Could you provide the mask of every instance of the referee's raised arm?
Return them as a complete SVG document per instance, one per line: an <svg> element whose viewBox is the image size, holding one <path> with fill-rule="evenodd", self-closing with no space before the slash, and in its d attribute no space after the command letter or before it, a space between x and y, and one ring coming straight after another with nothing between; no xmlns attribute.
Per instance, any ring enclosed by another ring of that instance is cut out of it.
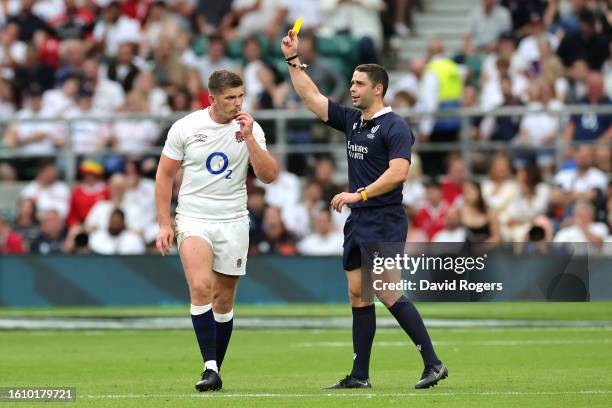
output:
<svg viewBox="0 0 612 408"><path fill-rule="evenodd" d="M287 62L292 83L297 93L303 101L306 107L318 116L322 121L327 122L328 118L328 98L321 94L317 87L304 71L305 66L300 61L298 55L298 40L297 35L290 30L287 35L283 39L281 43L281 48Z"/></svg>

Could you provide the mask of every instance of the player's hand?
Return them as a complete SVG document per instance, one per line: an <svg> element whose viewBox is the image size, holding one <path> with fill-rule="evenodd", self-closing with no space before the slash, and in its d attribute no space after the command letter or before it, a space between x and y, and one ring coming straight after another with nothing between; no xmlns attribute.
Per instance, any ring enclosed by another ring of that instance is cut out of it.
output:
<svg viewBox="0 0 612 408"><path fill-rule="evenodd" d="M252 132L254 120L252 116L248 113L243 111L237 113L235 119L239 123L241 131L244 137L248 137L252 135Z"/></svg>
<svg viewBox="0 0 612 408"><path fill-rule="evenodd" d="M340 213L342 209L345 204L350 204L359 202L362 198L359 193L352 193L344 192L336 195L331 201L331 207L335 210Z"/></svg>
<svg viewBox="0 0 612 408"><path fill-rule="evenodd" d="M171 225L162 225L157 235L156 246L161 255L163 256L170 252L173 246L174 238L174 231Z"/></svg>
<svg viewBox="0 0 612 408"><path fill-rule="evenodd" d="M287 35L282 40L281 45L281 49L286 59L287 58L291 57L297 54L298 48L298 36L291 31L293 30L289 30Z"/></svg>

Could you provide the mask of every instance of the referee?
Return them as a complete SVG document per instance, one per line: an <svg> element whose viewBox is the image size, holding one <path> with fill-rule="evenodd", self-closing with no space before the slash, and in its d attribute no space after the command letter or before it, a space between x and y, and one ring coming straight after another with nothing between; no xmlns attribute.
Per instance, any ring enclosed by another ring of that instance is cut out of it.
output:
<svg viewBox="0 0 612 408"><path fill-rule="evenodd" d="M294 88L307 107L329 126L345 133L346 137L350 192L344 192L337 195L331 201L332 208L339 212L346 204L352 209L344 228L344 242L343 265L347 278L353 317L353 367L351 373L327 389L370 388L369 371L369 362L376 326L374 303L361 298L361 245L365 243L405 242L407 231L407 221L402 205L402 186L407 177L411 156L411 150L415 137L404 120L383 105L383 98L388 86L388 75L384 68L375 64L358 65L355 69L351 82L350 92L354 108L341 106L321 94L316 86L304 71L306 65L300 63L298 55L298 37L291 30L281 41L281 49L286 59ZM418 389L434 386L438 381L447 377L448 370L437 357L428 333L417 308L399 292L395 297L382 297L382 301L412 340L421 354L425 366L422 375L414 387Z"/></svg>

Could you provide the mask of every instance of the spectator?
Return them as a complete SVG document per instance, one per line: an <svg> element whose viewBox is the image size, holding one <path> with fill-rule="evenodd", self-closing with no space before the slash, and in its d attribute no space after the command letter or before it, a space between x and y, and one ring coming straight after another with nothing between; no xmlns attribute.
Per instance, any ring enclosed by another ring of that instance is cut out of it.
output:
<svg viewBox="0 0 612 408"><path fill-rule="evenodd" d="M423 177L421 160L419 154L414 152L413 151L411 159L410 169L408 173L407 179L403 186L402 193L402 204L406 207L416 210L425 205L426 192L423 183Z"/></svg>
<svg viewBox="0 0 612 408"><path fill-rule="evenodd" d="M135 55L135 43L123 42L119 44L119 45L116 57L112 58L106 68L106 77L110 80L119 83L122 87L125 93L129 93L132 89L135 81L140 71L140 67L136 64L138 63L137 58Z"/></svg>
<svg viewBox="0 0 612 408"><path fill-rule="evenodd" d="M144 150L153 146L157 140L160 130L158 124L152 119L120 119L115 121L111 128L111 145L115 151L123 153L140 153ZM146 113L148 102L139 92L131 92L127 97L126 106L119 111L130 114Z"/></svg>
<svg viewBox="0 0 612 408"><path fill-rule="evenodd" d="M141 30L138 21L132 19L122 14L120 5L118 1L111 1L102 11L102 19L97 22L93 31L93 37L99 48L104 50L104 54L108 57L116 57L120 44L126 42L139 43L141 38Z"/></svg>
<svg viewBox="0 0 612 408"><path fill-rule="evenodd" d="M0 77L0 119L7 119L13 116L16 109L14 88L12 86L9 82Z"/></svg>
<svg viewBox="0 0 612 408"><path fill-rule="evenodd" d="M305 185L302 200L294 205L290 206L286 206L282 208L282 218L285 225L290 232L299 237L303 237L311 232L311 220L315 218L322 209L329 208L329 202L322 201L322 189L320 184L316 180L311 180Z"/></svg>
<svg viewBox="0 0 612 408"><path fill-rule="evenodd" d="M599 222L595 222L595 209L588 201L578 201L574 210L574 216L571 225L560 229L555 235L553 241L556 242L581 243L586 243L601 246L609 233L608 227L605 223Z"/></svg>
<svg viewBox="0 0 612 408"><path fill-rule="evenodd" d="M84 83L80 88L77 99L77 105L66 112L64 116L69 119L75 120L70 124L71 146L72 150L80 156L91 154L99 150L108 144L109 140L109 128L108 123L89 119L101 113L94 111L93 99L94 97L94 89L90 83Z"/></svg>
<svg viewBox="0 0 612 408"><path fill-rule="evenodd" d="M84 68L84 63L86 59L86 51L84 42L77 39L73 39L71 40L66 40L61 43L59 51L60 63L61 64L55 72L55 81L57 86L59 86L64 82L67 77L82 75Z"/></svg>
<svg viewBox="0 0 612 408"><path fill-rule="evenodd" d="M169 113L170 109L168 105L168 97L164 91L164 90L158 87L154 76L151 72L145 71L141 71L135 81L134 87L134 91L140 94L142 99L147 101L146 111L151 114L156 115L164 115Z"/></svg>
<svg viewBox="0 0 612 408"><path fill-rule="evenodd" d="M517 52L520 56L522 60L529 64L531 69L537 73L538 72L541 59L540 46L541 42L544 42L555 52L559 45L559 40L555 35L547 32L545 24L541 14L534 12L529 15L530 20L527 29L528 35L522 39L518 47Z"/></svg>
<svg viewBox="0 0 612 408"><path fill-rule="evenodd" d="M19 26L13 22L0 29L0 73L2 77L9 80L14 78L16 70L26 62L27 44L19 40Z"/></svg>
<svg viewBox="0 0 612 408"><path fill-rule="evenodd" d="M263 226L263 219L266 206L265 196L266 190L262 187L254 186L250 188L247 197L247 208L249 212L249 222L250 220L249 241L251 246L255 246L262 242L264 237Z"/></svg>
<svg viewBox="0 0 612 408"><path fill-rule="evenodd" d="M482 193L487 206L496 212L498 216L504 218L509 205L518 196L518 186L516 182L512 177L512 167L509 159L504 153L498 153L493 158L490 166L489 177L482 182Z"/></svg>
<svg viewBox="0 0 612 408"><path fill-rule="evenodd" d="M21 236L24 247L29 248L30 244L40 232L40 228L36 214L36 207L34 199L21 198L18 203L16 216L14 221L12 224L12 230Z"/></svg>
<svg viewBox="0 0 612 408"><path fill-rule="evenodd" d="M281 161L277 159L280 169L278 177L273 183L265 184L258 180L256 182L257 185L264 188L266 192L265 198L268 205L280 208L284 208L286 206L292 206L298 203L301 195L300 192L301 188L299 179L296 175L289 172L283 168Z"/></svg>
<svg viewBox="0 0 612 408"><path fill-rule="evenodd" d="M21 199L29 198L34 200L37 208L37 218L41 219L43 215L50 210L56 210L61 218L65 219L68 215L70 192L67 185L63 182L58 180L58 172L56 166L52 163L46 163L41 166L35 179L26 186L19 195Z"/></svg>
<svg viewBox="0 0 612 408"><path fill-rule="evenodd" d="M501 231L502 237L505 241L516 242L523 242L528 236L528 232L532 227L534 219L539 216L545 214L547 210L550 188L547 184L542 182L540 174L537 167L531 163L517 171L517 177L520 193L510 204L507 213L509 217L505 220L501 220Z"/></svg>
<svg viewBox="0 0 612 408"><path fill-rule="evenodd" d="M20 254L25 253L25 248L21 236L17 233L11 230L11 229L2 216L0 214L0 254Z"/></svg>
<svg viewBox="0 0 612 408"><path fill-rule="evenodd" d="M582 59L586 61L590 69L599 71L609 55L609 39L602 34L596 33L595 18L592 12L586 9L581 9L579 16L579 31L574 33L567 34L562 40L557 52L566 67L570 67L576 60Z"/></svg>
<svg viewBox="0 0 612 408"><path fill-rule="evenodd" d="M91 250L89 247L89 236L82 226L77 225L69 229L65 241L64 248L64 252L69 253L75 255L84 255L91 254Z"/></svg>
<svg viewBox="0 0 612 408"><path fill-rule="evenodd" d="M46 113L51 117L63 116L65 114L76 107L76 98L81 85L79 76L69 76L65 78L61 88L48 90L43 94L42 105Z"/></svg>
<svg viewBox="0 0 612 408"><path fill-rule="evenodd" d="M563 104L554 98L554 94L551 85L540 82L532 84L529 91L530 99L527 109L535 112L525 114L522 119L520 124L519 133L513 141L514 145L519 146L519 149L532 148L537 148L534 150L526 150L519 151L516 159L517 167L525 166L525 161L535 157L542 172L546 175L550 175L554 161L554 151L551 146L559 134L559 117L557 114L545 112L536 112L545 109L554 112L560 112L563 108Z"/></svg>
<svg viewBox="0 0 612 408"><path fill-rule="evenodd" d="M488 242L491 243L496 243L500 242L499 224L497 216L494 210L489 210L485 202L481 188L477 182L467 181L464 185L464 200L460 209L461 215L461 224L466 228L467 238L467 242L478 243Z"/></svg>
<svg viewBox="0 0 612 408"><path fill-rule="evenodd" d="M155 77L156 81L161 87L166 88L171 86L180 87L185 86L184 76L186 75L186 69L181 62L179 53L177 48L173 46L171 39L162 37L153 50L152 72Z"/></svg>
<svg viewBox="0 0 612 408"><path fill-rule="evenodd" d="M468 20L468 29L473 39L474 46L480 51L489 52L493 50L499 36L505 32L512 31L512 22L510 12L505 8L497 4L497 0L482 0L482 4L474 9L471 13Z"/></svg>
<svg viewBox="0 0 612 408"><path fill-rule="evenodd" d="M446 215L449 208L449 206L446 202L442 200L442 192L439 184L431 182L426 187L426 202L424 206L417 210L414 221L415 226L425 232L429 241L432 239L435 234L444 228Z"/></svg>
<svg viewBox="0 0 612 408"><path fill-rule="evenodd" d="M142 30L143 31L142 40L140 43L140 55L144 57L148 56L160 43L163 39L176 38L181 35L180 31L179 20L174 13L170 12L167 2L157 0L152 3L148 16Z"/></svg>
<svg viewBox="0 0 612 408"><path fill-rule="evenodd" d="M565 131L566 142L571 143L572 141L585 142L612 140L612 114L599 114L587 111L581 115L573 115L567 125ZM604 81L602 75L597 72L591 72L587 78L587 87L586 96L579 101L580 105L587 106L599 106L603 105L611 106L612 102L609 97L604 94Z"/></svg>
<svg viewBox="0 0 612 408"><path fill-rule="evenodd" d="M358 2L339 0L320 0L320 11L323 17L323 25L320 32L324 37L330 37L342 32L347 32L353 37L359 41L360 57L360 63L377 63L378 59L377 52L383 48L383 33L381 19L381 12L385 6L383 0L372 0L365 2Z"/></svg>
<svg viewBox="0 0 612 408"><path fill-rule="evenodd" d="M265 34L270 40L275 39L280 35L285 27L284 23L286 18L287 12L284 0L233 0L231 7L232 11L225 16L219 28L228 41L238 38L245 38L257 34Z"/></svg>
<svg viewBox="0 0 612 408"><path fill-rule="evenodd" d="M419 89L421 80L425 71L426 63L423 58L416 57L410 60L408 72L397 82L393 84L390 84L385 97L385 101L390 104L399 92L406 92L416 101L419 95Z"/></svg>
<svg viewBox="0 0 612 408"><path fill-rule="evenodd" d="M418 106L420 111L425 115L431 114L439 109L456 109L460 107L463 94L463 82L459 68L452 60L444 57L444 47L442 41L438 38L432 38L428 44L428 62L423 80ZM458 140L459 131L461 123L458 118L442 118L435 120L429 116L424 116L421 120L419 126L419 137L421 141L433 143L442 142L453 142ZM447 153L441 152L424 152L422 155L424 172L429 175L438 175L444 172L444 159Z"/></svg>
<svg viewBox="0 0 612 408"><path fill-rule="evenodd" d="M10 17L8 22L17 24L19 28L19 40L28 43L32 41L34 34L38 31L42 31L50 33L51 29L45 21L33 13L33 8L37 0L22 0L20 10L17 14Z"/></svg>
<svg viewBox="0 0 612 408"><path fill-rule="evenodd" d="M124 198L124 202L129 202L131 207L136 207L138 210L127 211L127 217L128 226L143 236L146 242L150 242L151 236L155 237L156 232L153 228L157 228L155 202L149 198L155 196L155 184L153 180L143 177L141 165L135 161L128 161L125 166L126 174L126 189Z"/></svg>
<svg viewBox="0 0 612 408"><path fill-rule="evenodd" d="M298 252L304 255L324 256L325 255L341 255L343 252L343 234L335 231L329 208L324 208L319 211L313 221L313 233L306 236L298 243L297 248Z"/></svg>
<svg viewBox="0 0 612 408"><path fill-rule="evenodd" d="M531 21L531 16L534 14L541 16L547 11L547 0L532 0L528 1L518 0L501 0L500 4L510 12L512 19L512 25L517 33L522 33L528 26ZM549 24L546 19L543 24L547 25ZM553 2L557 0L550 0Z"/></svg>
<svg viewBox="0 0 612 408"><path fill-rule="evenodd" d="M263 240L255 245L251 244L249 251L251 255L266 254L273 254L287 256L295 255L297 251L295 244L295 238L291 233L287 231L282 221L280 209L276 207L268 207L264 210L263 225Z"/></svg>
<svg viewBox="0 0 612 408"><path fill-rule="evenodd" d="M146 249L143 241L141 237L126 228L124 213L119 209L114 209L110 217L107 229L99 229L92 233L89 238L89 246L94 253L105 255L131 255L144 254Z"/></svg>
<svg viewBox="0 0 612 408"><path fill-rule="evenodd" d="M70 227L84 222L90 210L98 201L102 200L109 199L110 195L108 187L103 180L104 172L103 168L99 163L88 160L82 163L79 167L79 172L82 178L82 182L73 188L71 199L70 212L67 219L67 225Z"/></svg>
<svg viewBox="0 0 612 408"><path fill-rule="evenodd" d="M415 210L411 207L405 206L404 209L407 216L408 222L408 230L406 240L407 243L422 243L429 242L426 232L419 228L415 224ZM413 246L409 248L414 249Z"/></svg>
<svg viewBox="0 0 612 408"><path fill-rule="evenodd" d="M26 157L29 156L50 157L55 155L56 149L64 144L64 136L60 126L52 122L19 122L14 124L10 125L5 135L4 142L6 148L13 149ZM26 97L24 108L17 112L16 119L22 120L50 118L48 111L43 108L42 88L37 84L31 84L26 91ZM27 167L28 164L32 165L32 160L26 160L23 167ZM21 168L22 166L17 165L18 172L23 173L26 169Z"/></svg>
<svg viewBox="0 0 612 408"><path fill-rule="evenodd" d="M85 81L93 85L94 90L93 103L93 110L97 112L111 113L119 110L125 104L125 95L121 85L116 82L108 80L100 75L100 69L98 61L92 58L88 58L83 65L83 73Z"/></svg>
<svg viewBox="0 0 612 408"><path fill-rule="evenodd" d="M32 253L45 255L55 253L62 253L64 249L64 245L66 237L66 231L64 227L64 220L56 210L47 210L41 218L41 223L40 232L36 238L32 242L30 246L30 250Z"/></svg>
<svg viewBox="0 0 612 408"><path fill-rule="evenodd" d="M196 11L196 21L198 32L206 36L211 35L218 31L223 20L230 12L231 10L233 0L216 2L210 1L201 1L197 2Z"/></svg>
<svg viewBox="0 0 612 408"><path fill-rule="evenodd" d="M334 163L331 159L325 158L318 161L315 167L314 178L317 183L321 186L323 193L322 198L325 203L330 203L334 196L342 191L340 187L334 182L333 178L336 168Z"/></svg>
<svg viewBox="0 0 612 408"><path fill-rule="evenodd" d="M65 8L64 12L49 21L50 26L53 30L56 37L61 40L76 39L90 39L93 28L96 18L95 14L90 10L76 3L82 3L75 0L64 0Z"/></svg>
<svg viewBox="0 0 612 408"><path fill-rule="evenodd" d="M518 115L509 115L507 116L488 116L481 122L480 135L483 140L501 141L506 142L512 140L518 134L520 123L522 116ZM503 101L499 107L518 107L523 105L522 101L512 92L512 81L509 76L505 76L500 79L500 88Z"/></svg>
<svg viewBox="0 0 612 408"><path fill-rule="evenodd" d="M442 199L450 206L454 206L457 202L462 200L463 192L463 186L468 177L464 160L459 155L454 155L449 157L447 168L447 173L442 182L441 181Z"/></svg>
<svg viewBox="0 0 612 408"><path fill-rule="evenodd" d="M461 213L459 209L455 207L450 207L446 214L444 229L441 230L433 236L432 242L443 243L460 243L466 241L467 235L465 228L461 225Z"/></svg>
<svg viewBox="0 0 612 408"><path fill-rule="evenodd" d="M607 196L608 180L606 174L593 166L593 147L588 145L582 145L577 148L575 155L576 168L572 168L564 169L555 175L552 183L557 187L552 198L553 204L559 204L561 209L566 205L574 203L578 201L587 201L594 204L602 200Z"/></svg>
<svg viewBox="0 0 612 408"><path fill-rule="evenodd" d="M245 99L243 103L247 109L259 109L262 105L262 100L266 91L262 80L265 72L271 69L261 60L261 46L257 36L246 38L243 44L243 54L246 60L246 64L244 67L243 74L245 86ZM270 95L266 95L269 100L273 97Z"/></svg>
<svg viewBox="0 0 612 408"><path fill-rule="evenodd" d="M237 67L234 62L225 56L226 48L225 40L220 36L216 35L209 37L208 52L206 55L196 60L194 60L187 58L183 58L182 62L186 67L198 70L203 83L207 83L210 76L215 70L223 69L231 71L235 71Z"/></svg>

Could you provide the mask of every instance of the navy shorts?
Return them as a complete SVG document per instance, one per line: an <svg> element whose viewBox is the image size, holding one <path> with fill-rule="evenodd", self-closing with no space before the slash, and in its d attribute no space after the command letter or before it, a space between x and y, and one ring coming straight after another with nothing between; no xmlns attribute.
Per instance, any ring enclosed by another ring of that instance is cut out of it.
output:
<svg viewBox="0 0 612 408"><path fill-rule="evenodd" d="M361 245L386 242L405 242L408 228L408 221L402 205L392 206L354 208L346 221L344 228L344 237L343 268L347 271L361 267L362 263L361 252Z"/></svg>

